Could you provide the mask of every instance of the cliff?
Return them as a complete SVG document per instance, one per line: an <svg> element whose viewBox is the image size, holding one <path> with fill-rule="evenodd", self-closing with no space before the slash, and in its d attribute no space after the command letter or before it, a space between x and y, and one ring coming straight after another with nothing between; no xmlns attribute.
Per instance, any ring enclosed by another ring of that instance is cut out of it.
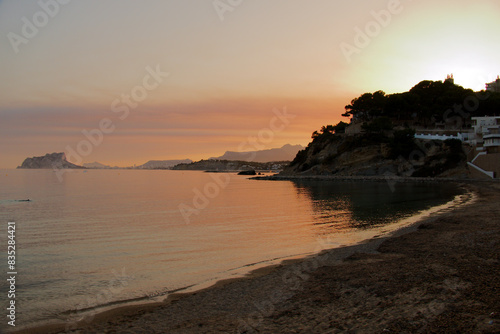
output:
<svg viewBox="0 0 500 334"><path fill-rule="evenodd" d="M292 162L280 175L326 175L349 176L395 176L418 177L450 177L467 178L470 173L466 164L466 156L463 150L461 142L457 140L437 141L426 141L414 139L411 131L403 130L388 134L372 133L353 135L337 135L329 133L321 135L314 139L305 150L300 151Z"/></svg>
<svg viewBox="0 0 500 334"><path fill-rule="evenodd" d="M70 169L81 169L86 167L79 166L67 161L65 153L51 153L44 156L35 157L27 158L23 161L22 165L17 167L19 169Z"/></svg>

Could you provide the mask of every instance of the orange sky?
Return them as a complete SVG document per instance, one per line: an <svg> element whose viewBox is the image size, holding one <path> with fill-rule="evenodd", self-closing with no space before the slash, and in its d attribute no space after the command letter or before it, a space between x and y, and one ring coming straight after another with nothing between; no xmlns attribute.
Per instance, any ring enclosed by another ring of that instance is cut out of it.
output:
<svg viewBox="0 0 500 334"><path fill-rule="evenodd" d="M97 161L112 165L142 164L150 159L198 159L221 155L227 150L238 150L240 144L268 129L275 114L272 109L286 109L295 117L261 146L267 148L279 147L286 143L307 145L312 132L324 125L340 121L343 108L353 98L367 91L383 90L389 93L406 91L421 80L442 80L450 73L454 73L456 83L479 91L500 72L499 2L491 0L473 2L461 0L428 1L390 0L365 3L318 0L241 1L236 7L226 0L117 1L81 1L45 0L38 2L3 0L0 4L0 67L0 168L15 168L26 157L74 149L88 138L83 133L97 129L104 118L115 128L107 133L81 157L83 162Z"/></svg>

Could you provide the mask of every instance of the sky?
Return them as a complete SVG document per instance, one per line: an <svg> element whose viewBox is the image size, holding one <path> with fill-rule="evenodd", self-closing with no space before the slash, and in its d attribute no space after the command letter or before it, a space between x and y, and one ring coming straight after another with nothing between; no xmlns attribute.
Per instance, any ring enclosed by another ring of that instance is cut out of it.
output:
<svg viewBox="0 0 500 334"><path fill-rule="evenodd" d="M465 1L461 0L374 0L370 1L298 0L44 0L35 1L0 0L0 168L16 168L25 158L53 152L65 152L71 162L80 163L97 161L109 165L127 166L144 163L149 160L190 159L197 160L221 155L226 151L267 149L289 144L307 145L314 130L343 120L344 106L363 93L382 90L389 94L406 91L422 80L441 80L453 72L456 84L479 91L500 73L500 2L496 0Z"/></svg>

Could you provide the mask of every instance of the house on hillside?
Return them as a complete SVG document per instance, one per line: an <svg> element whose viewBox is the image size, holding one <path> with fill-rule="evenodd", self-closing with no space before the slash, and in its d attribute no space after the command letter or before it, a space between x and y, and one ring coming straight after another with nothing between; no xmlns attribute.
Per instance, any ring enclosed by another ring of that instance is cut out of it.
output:
<svg viewBox="0 0 500 334"><path fill-rule="evenodd" d="M473 138L470 144L476 147L476 151L480 152L483 151L487 151L487 153L500 153L500 116L496 116L492 117L472 117Z"/></svg>
<svg viewBox="0 0 500 334"><path fill-rule="evenodd" d="M498 178L500 175L500 116L487 116L485 117L472 117L472 130L467 132L457 132L453 134L441 133L417 133L414 137L418 139L437 140L458 139L472 147L473 151L471 150L472 158L467 164L479 175L486 175L492 178Z"/></svg>
<svg viewBox="0 0 500 334"><path fill-rule="evenodd" d="M446 82L450 83L454 85L454 79L453 74L451 74L446 76L448 77L443 81Z"/></svg>
<svg viewBox="0 0 500 334"><path fill-rule="evenodd" d="M500 76L497 76L497 79L494 81L490 83L486 83L486 89L487 91L496 92L500 92Z"/></svg>
<svg viewBox="0 0 500 334"><path fill-rule="evenodd" d="M472 117L473 127L473 135L470 143L475 149L476 156L467 164L472 168L492 178L500 178L500 117L496 116L497 117Z"/></svg>
<svg viewBox="0 0 500 334"><path fill-rule="evenodd" d="M450 103L436 102L442 97L442 91L447 89L454 93L449 96L460 94L470 94L463 87L454 85L454 78L451 73L441 84L429 81L423 81L409 91L416 91L405 100L405 94L397 94L392 96L392 100L387 100L384 92L380 91L372 94L367 93L351 101L351 105L345 107L346 113L341 115L347 117L352 116L350 123L345 129L345 135L353 135L369 131L372 126L385 130L383 122L376 122L386 118L391 122L394 129L405 127L411 128L416 131L415 138L426 140L441 140L456 139L470 146L467 150L469 164L477 175L486 175L491 178L500 177L500 116L471 117L467 116L459 117L448 117L448 111L443 114L439 113L440 107L445 107ZM500 75L496 80L486 84L486 90L493 92L500 92ZM434 98L419 106L415 101L418 92L425 101L426 94ZM398 113L403 114L405 118L400 119ZM423 110L415 111L416 106Z"/></svg>

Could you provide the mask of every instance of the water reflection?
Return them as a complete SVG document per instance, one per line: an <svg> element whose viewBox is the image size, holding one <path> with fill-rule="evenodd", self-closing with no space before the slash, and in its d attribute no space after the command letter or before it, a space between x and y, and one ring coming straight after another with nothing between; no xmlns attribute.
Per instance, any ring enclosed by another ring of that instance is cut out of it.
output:
<svg viewBox="0 0 500 334"><path fill-rule="evenodd" d="M206 202L186 223L179 209L180 204L194 206L207 184L214 183L213 175L201 172L99 170L67 173L63 182L59 182L52 170L9 170L9 176L0 180L0 220L16 221L19 227L17 238L22 247L19 265L23 272L23 283L19 301L25 306L18 312L24 323L46 319L59 312L64 312L95 298L112 278L111 270L120 271L125 268L127 274L136 278L113 297L113 302L141 298L157 291L170 290L245 274L249 270L293 256L301 256L329 248L357 243L384 232L372 227L383 225L382 229L389 229L388 223L416 212L451 200L458 189L450 185L397 184L393 192L386 183L303 181L288 182L254 181L232 174L229 184L215 196L207 197ZM32 202L8 202L29 197ZM0 236L0 244L6 243L7 234Z"/></svg>
<svg viewBox="0 0 500 334"><path fill-rule="evenodd" d="M460 189L456 185L448 184L398 183L393 187L384 182L353 182L297 180L292 182L296 189L297 193L308 197L312 205L315 220L314 224L322 227L323 231L331 233L332 229L339 230L365 229L380 226L411 215L435 205L443 204L453 199L454 196L460 193Z"/></svg>

